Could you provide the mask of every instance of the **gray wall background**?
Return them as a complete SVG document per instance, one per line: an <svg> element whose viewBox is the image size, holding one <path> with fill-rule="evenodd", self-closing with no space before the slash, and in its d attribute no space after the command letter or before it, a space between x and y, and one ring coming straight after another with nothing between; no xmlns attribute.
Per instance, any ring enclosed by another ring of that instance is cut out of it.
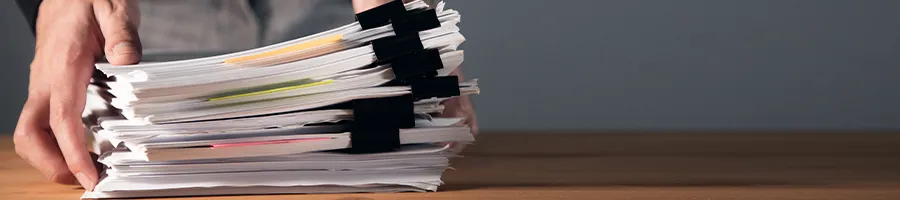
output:
<svg viewBox="0 0 900 200"><path fill-rule="evenodd" d="M475 98L481 126L485 130L821 130L900 130L900 0L850 0L617 0L599 1L577 0L560 1L538 0L458 0L449 2L449 7L460 10L463 15L462 30L468 39L463 47L467 52L465 64L466 76L480 78L483 93ZM0 5L0 26L6 29L0 33L0 58L5 66L0 82L5 94L0 104L0 132L12 132L27 91L28 64L33 52L33 39L12 1L2 1Z"/></svg>

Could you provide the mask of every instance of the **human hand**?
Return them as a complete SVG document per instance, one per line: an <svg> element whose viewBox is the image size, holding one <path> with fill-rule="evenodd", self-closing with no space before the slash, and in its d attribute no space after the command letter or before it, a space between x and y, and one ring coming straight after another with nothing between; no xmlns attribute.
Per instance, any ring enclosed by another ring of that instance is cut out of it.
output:
<svg viewBox="0 0 900 200"><path fill-rule="evenodd" d="M479 131L474 106L469 96L459 96L442 102L445 107L441 117L448 117L461 118L465 119L465 124L469 126L474 137L477 136ZM466 144L450 143L451 150L456 153L460 153L465 148ZM459 81L464 81L461 71L461 67L459 67L450 74L458 77Z"/></svg>
<svg viewBox="0 0 900 200"><path fill-rule="evenodd" d="M96 59L105 54L111 64L136 64L141 58L141 47L137 32L139 21L139 11L136 1L116 0L44 0L40 7L36 24L36 40L35 53L31 68L28 99L23 107L15 132L14 141L17 154L54 182L64 184L80 183L86 190L92 190L98 179L98 173L93 160L88 152L81 117L86 102L86 92Z"/></svg>
<svg viewBox="0 0 900 200"><path fill-rule="evenodd" d="M381 5L390 2L394 0L353 0L352 2L352 6L354 10L354 13L358 14L359 13Z"/></svg>

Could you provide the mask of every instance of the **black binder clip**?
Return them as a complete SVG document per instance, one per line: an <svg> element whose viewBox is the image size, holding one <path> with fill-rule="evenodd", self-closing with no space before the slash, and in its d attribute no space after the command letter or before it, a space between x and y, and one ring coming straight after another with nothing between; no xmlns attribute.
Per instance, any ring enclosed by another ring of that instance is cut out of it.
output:
<svg viewBox="0 0 900 200"><path fill-rule="evenodd" d="M372 153L389 152L395 150L400 147L399 129L390 127L368 127L354 126L351 132L351 146L346 152L359 154L368 153Z"/></svg>
<svg viewBox="0 0 900 200"><path fill-rule="evenodd" d="M387 61L397 56L410 53L424 50L424 47L418 34L409 34L407 35L399 35L382 38L372 41L373 50L376 56L379 61Z"/></svg>
<svg viewBox="0 0 900 200"><path fill-rule="evenodd" d="M415 125L414 100L438 97L451 97L460 95L457 76L437 77L437 70L444 68L438 49L425 49L417 32L440 27L440 22L434 9L425 9L406 11L401 0L396 0L358 14L357 19L364 30L391 24L396 35L378 39L371 42L375 54L378 60L375 64L390 64L395 76L394 83L411 86L412 94L395 97L353 100L354 119L351 131L351 147L348 151L352 153L371 153L391 151L400 146L399 130L403 128L413 128Z"/></svg>
<svg viewBox="0 0 900 200"><path fill-rule="evenodd" d="M351 147L350 152L357 153L371 153L391 151L400 146L399 129L404 128L411 128L415 126L413 105L414 99L412 95L403 95L403 96L353 100L354 119L350 134L351 142Z"/></svg>
<svg viewBox="0 0 900 200"><path fill-rule="evenodd" d="M409 79L424 77L430 77L437 76L437 70L442 69L443 65L438 49L427 49L427 50L405 54L391 59L390 64L396 79L404 82Z"/></svg>
<svg viewBox="0 0 900 200"><path fill-rule="evenodd" d="M353 103L354 117L355 125L368 126L387 126L401 128L409 128L414 127L413 118L414 120L413 99L411 95L404 95L403 96L363 99L355 100Z"/></svg>
<svg viewBox="0 0 900 200"><path fill-rule="evenodd" d="M396 79L406 83L405 79L436 76L439 69L444 68L440 58L440 52L436 50L426 50L417 32L440 27L440 22L434 9L419 9L407 11L401 0L395 0L385 4L357 14L357 19L364 30L389 24L393 27L395 35L374 40L371 44L378 60L376 64L390 64L394 72Z"/></svg>
<svg viewBox="0 0 900 200"><path fill-rule="evenodd" d="M457 76L443 76L441 77L427 77L415 79L408 80L410 84L411 90L416 100L417 99L427 99L437 97L451 97L460 95L459 87L458 78Z"/></svg>
<svg viewBox="0 0 900 200"><path fill-rule="evenodd" d="M391 23L394 31L396 35L415 34L420 31L422 31L440 27L441 25L436 13L435 9L429 9L425 10L420 10L410 11L407 15L395 18L393 18Z"/></svg>
<svg viewBox="0 0 900 200"><path fill-rule="evenodd" d="M395 0L390 2L357 14L356 18L363 30L369 29L390 24L392 24L394 31L397 35L401 35L430 29L440 27L440 22L434 9L419 9L407 11L401 0Z"/></svg>
<svg viewBox="0 0 900 200"><path fill-rule="evenodd" d="M403 4L402 0L395 0L390 2L368 10L361 12L356 15L357 20L361 26L364 30L386 25L390 23L392 19L396 18L401 17L406 14L406 10Z"/></svg>

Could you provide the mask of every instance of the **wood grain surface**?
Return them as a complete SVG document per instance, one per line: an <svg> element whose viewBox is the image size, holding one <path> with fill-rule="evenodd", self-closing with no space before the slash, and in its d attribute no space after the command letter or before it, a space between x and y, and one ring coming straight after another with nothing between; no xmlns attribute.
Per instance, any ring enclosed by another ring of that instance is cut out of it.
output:
<svg viewBox="0 0 900 200"><path fill-rule="evenodd" d="M624 133L485 133L478 137L478 143L466 149L465 158L452 160L454 169L445 173L446 184L437 193L294 195L232 196L183 198L181 199L313 199L358 200L380 199L389 200L424 199L684 199L900 199L900 133L770 132L721 133L713 132L693 133L689 132ZM0 180L0 199L77 199L83 191L80 187L53 184L25 163L15 154L10 137L1 137L0 153L2 176Z"/></svg>

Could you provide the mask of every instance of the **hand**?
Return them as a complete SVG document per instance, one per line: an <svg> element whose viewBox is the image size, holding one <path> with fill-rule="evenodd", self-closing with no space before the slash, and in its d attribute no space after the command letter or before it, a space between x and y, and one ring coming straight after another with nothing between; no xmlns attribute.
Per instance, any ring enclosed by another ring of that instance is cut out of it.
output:
<svg viewBox="0 0 900 200"><path fill-rule="evenodd" d="M394 1L392 0L354 0L352 1L352 5L355 14L368 10L389 2ZM405 4L408 0L403 0Z"/></svg>
<svg viewBox="0 0 900 200"><path fill-rule="evenodd" d="M28 98L20 115L14 137L14 141L17 153L51 180L63 184L74 184L78 181L86 190L92 190L98 179L98 173L93 160L88 152L81 117L86 101L86 89L93 71L95 59L105 54L111 64L132 64L140 61L141 47L137 32L139 21L139 12L136 1L116 0L45 0L40 6L36 27L36 43L34 60L31 64L31 69Z"/></svg>
<svg viewBox="0 0 900 200"><path fill-rule="evenodd" d="M461 96L459 97L450 99L442 103L445 106L444 111L441 115L441 117L447 117L464 118L466 124L470 127L472 135L476 137L479 131L476 116L474 106L469 96ZM465 148L466 144L450 143L452 151L456 153L461 153L464 148ZM454 71L450 75L458 76L459 81L464 81L461 71L461 67L459 67Z"/></svg>

